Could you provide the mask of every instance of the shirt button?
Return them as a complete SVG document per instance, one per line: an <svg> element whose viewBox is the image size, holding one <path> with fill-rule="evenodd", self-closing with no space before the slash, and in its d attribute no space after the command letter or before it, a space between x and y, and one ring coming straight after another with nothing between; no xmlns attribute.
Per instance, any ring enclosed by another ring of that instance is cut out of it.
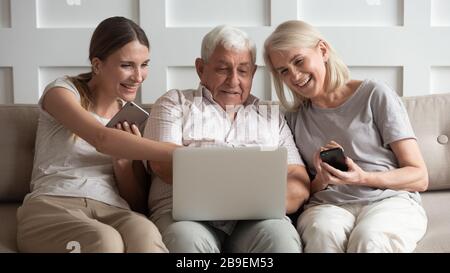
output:
<svg viewBox="0 0 450 273"><path fill-rule="evenodd" d="M441 144L447 144L448 142L448 137L445 135L440 135L437 139L437 141Z"/></svg>

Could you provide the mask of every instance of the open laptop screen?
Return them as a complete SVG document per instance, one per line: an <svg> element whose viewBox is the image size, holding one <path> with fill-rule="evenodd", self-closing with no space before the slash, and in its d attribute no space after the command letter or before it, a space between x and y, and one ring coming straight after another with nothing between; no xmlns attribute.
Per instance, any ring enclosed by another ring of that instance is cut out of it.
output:
<svg viewBox="0 0 450 273"><path fill-rule="evenodd" d="M173 216L175 220L232 220L255 219L271 219L285 217L285 199L287 172L287 152L285 148L263 149L257 147L209 148L181 148L174 151L173 166Z"/></svg>

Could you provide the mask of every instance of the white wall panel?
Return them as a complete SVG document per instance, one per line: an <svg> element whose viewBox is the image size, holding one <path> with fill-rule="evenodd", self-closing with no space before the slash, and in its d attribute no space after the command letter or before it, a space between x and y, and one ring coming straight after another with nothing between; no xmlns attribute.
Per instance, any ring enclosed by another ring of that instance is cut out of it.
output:
<svg viewBox="0 0 450 273"><path fill-rule="evenodd" d="M257 70L254 77L252 89L252 94L263 100L271 100L272 96L270 76L266 68L262 66L259 66Z"/></svg>
<svg viewBox="0 0 450 273"><path fill-rule="evenodd" d="M305 19L317 27L334 47L356 77L373 78L385 81L404 96L415 96L448 90L446 82L450 58L450 0L243 0L41 0L0 0L0 67L8 67L6 78L14 93L6 94L4 89L0 90L0 98L15 103L36 103L44 85L60 74L60 67L68 68L69 75L78 73L77 68L90 66L87 60L89 41L95 26L104 18L116 15L126 16L138 22L148 34L152 46L149 76L143 86L142 103L152 103L171 87L196 87L198 82L192 68L194 61L200 54L200 46L203 36L216 25L225 23L240 27L256 42L258 50L257 63L260 67L255 78L254 93L260 97L277 99L269 83L269 76L263 72L262 46L265 39L279 23L293 19Z"/></svg>
<svg viewBox="0 0 450 273"><path fill-rule="evenodd" d="M396 26L403 25L403 0L321 0L299 0L299 18L317 26Z"/></svg>
<svg viewBox="0 0 450 273"><path fill-rule="evenodd" d="M9 104L13 103L13 94L12 75L12 68L10 67L0 67L0 104Z"/></svg>
<svg viewBox="0 0 450 273"><path fill-rule="evenodd" d="M432 67L430 71L431 73L431 81L430 85L431 93L450 93L450 66L445 66L447 67Z"/></svg>
<svg viewBox="0 0 450 273"><path fill-rule="evenodd" d="M10 12L10 0L0 0L0 28L8 28L11 26L10 17L11 19Z"/></svg>
<svg viewBox="0 0 450 273"><path fill-rule="evenodd" d="M42 96L43 91L47 84L48 84L57 78L65 76L73 76L90 71L90 67L40 67L39 70L39 98L41 94Z"/></svg>
<svg viewBox="0 0 450 273"><path fill-rule="evenodd" d="M138 0L128 0L126 1L120 0L45 0L37 0L37 27L42 28L93 28L100 22L107 17L119 15L132 19L139 23L138 13L139 11L139 4Z"/></svg>
<svg viewBox="0 0 450 273"><path fill-rule="evenodd" d="M181 27L204 26L215 26L219 24L231 24L237 26L266 26L270 24L270 0L229 0L225 1L221 0L166 0L166 25L169 27Z"/></svg>
<svg viewBox="0 0 450 273"><path fill-rule="evenodd" d="M397 92L398 95L402 96L403 92L403 71L402 67L377 67L357 66L349 67L350 71L351 78L359 80L370 79L386 83L390 87Z"/></svg>
<svg viewBox="0 0 450 273"><path fill-rule="evenodd" d="M450 26L450 1L448 0L431 0L431 25L436 26Z"/></svg>
<svg viewBox="0 0 450 273"><path fill-rule="evenodd" d="M167 72L167 90L174 89L182 89L180 90L187 89L196 88L199 83L199 79L194 66L186 66L184 67L178 66L176 67L168 67Z"/></svg>
<svg viewBox="0 0 450 273"><path fill-rule="evenodd" d="M179 67L169 67L167 70L167 90L174 89L188 89L197 88L200 81L196 72L195 67L191 66L187 66L183 67L177 66ZM265 67L258 67L257 71L254 76L252 89L251 93L261 99L266 100L270 100L272 95L271 94L271 84L269 76L266 71Z"/></svg>
<svg viewBox="0 0 450 273"><path fill-rule="evenodd" d="M77 67L39 67L39 97L41 96L47 84L48 84L57 78L65 76L74 76L79 74L89 72L91 67L82 66ZM142 90L140 89L137 94L135 101L141 104L141 99L142 95L141 94Z"/></svg>

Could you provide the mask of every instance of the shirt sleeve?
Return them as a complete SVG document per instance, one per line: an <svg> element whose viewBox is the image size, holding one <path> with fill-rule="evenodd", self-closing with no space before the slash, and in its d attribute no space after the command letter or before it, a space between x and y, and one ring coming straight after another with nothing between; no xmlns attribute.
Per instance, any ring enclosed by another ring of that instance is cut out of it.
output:
<svg viewBox="0 0 450 273"><path fill-rule="evenodd" d="M279 120L280 136L279 145L280 147L284 147L287 149L288 159L288 164L295 164L305 166L305 165L300 155L296 145L294 141L292 133L283 115L281 114L280 113Z"/></svg>
<svg viewBox="0 0 450 273"><path fill-rule="evenodd" d="M383 141L383 145L386 147L391 143L403 139L413 138L416 139L414 132L410 123L408 114L404 105L397 93L386 85L377 82L374 87L374 91L372 95L370 103L374 119Z"/></svg>
<svg viewBox="0 0 450 273"><path fill-rule="evenodd" d="M158 99L152 107L144 132L144 137L163 142L169 142L182 145L182 118L181 95L180 91L176 90L171 90Z"/></svg>
<svg viewBox="0 0 450 273"><path fill-rule="evenodd" d="M143 137L157 141L174 143L182 146L182 107L181 103L182 99L182 95L181 91L175 90L170 90L156 101L152 107L150 114L145 127ZM143 161L144 166L147 168L147 161Z"/></svg>
<svg viewBox="0 0 450 273"><path fill-rule="evenodd" d="M80 99L80 95L74 84L67 78L58 78L46 86L38 102L38 105L42 108L43 99L47 92L53 88L58 87L66 89L74 94L79 101Z"/></svg>
<svg viewBox="0 0 450 273"><path fill-rule="evenodd" d="M57 87L67 89L65 90L69 91L75 95L77 100L80 101L80 95L77 89L73 83L67 78L63 77L65 78L58 78L46 86L38 102L38 105L40 109L40 114L46 116L49 121L53 123L59 123L54 117L43 108L43 100L47 92L52 89Z"/></svg>

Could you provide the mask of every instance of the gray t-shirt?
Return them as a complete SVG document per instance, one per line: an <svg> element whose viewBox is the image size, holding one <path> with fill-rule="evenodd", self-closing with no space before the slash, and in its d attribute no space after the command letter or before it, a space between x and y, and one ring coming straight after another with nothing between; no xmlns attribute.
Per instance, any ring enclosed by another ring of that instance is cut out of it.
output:
<svg viewBox="0 0 450 273"><path fill-rule="evenodd" d="M388 144L402 139L415 138L406 110L401 100L396 93L385 84L365 79L350 98L341 105L335 108L323 108L313 105L306 107L301 107L298 112L286 114L287 122L294 135L295 141L304 162L310 175L315 176L316 172L313 163L313 154L333 139L344 148L346 156L350 157L354 162L364 170L370 172L381 172L398 168L398 162L394 153L390 148ZM343 185L329 185L326 189L316 193L310 198L307 207L320 204L334 204L339 205L351 203L368 203L404 193L404 191L378 189L365 186ZM418 192L408 193L420 204L420 197Z"/></svg>

